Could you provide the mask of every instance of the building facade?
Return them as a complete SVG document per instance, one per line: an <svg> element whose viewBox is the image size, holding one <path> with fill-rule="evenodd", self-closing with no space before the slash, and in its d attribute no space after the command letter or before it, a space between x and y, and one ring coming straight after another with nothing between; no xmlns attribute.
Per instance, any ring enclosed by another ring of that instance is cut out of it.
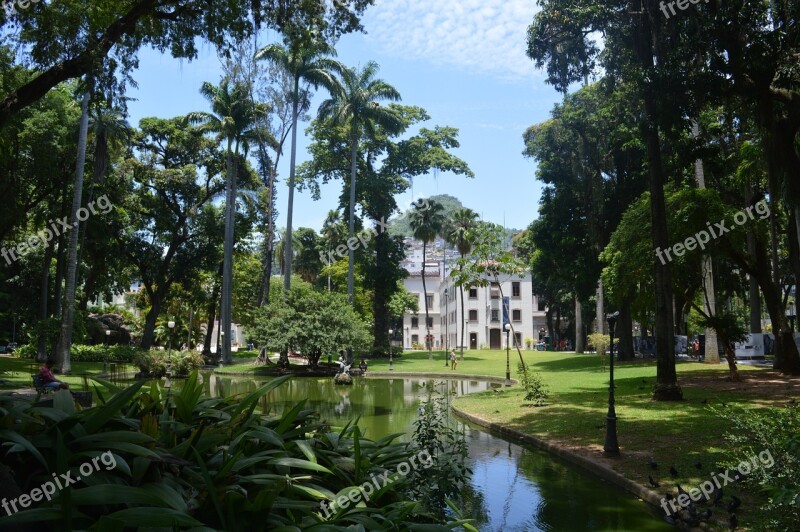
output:
<svg viewBox="0 0 800 532"><path fill-rule="evenodd" d="M465 325L463 340L463 349L505 349L507 338L512 347L527 348L526 340L530 339L533 346L539 338L539 331L546 327L546 308L538 296L533 293L531 273L520 276L500 276L497 283L488 281L486 286L464 287L464 307L462 316L461 291L445 274L444 264L426 265L426 283L429 312L430 333L433 337L432 349L459 349L462 345L461 324L463 318ZM419 298L419 313L406 312L403 324L403 348L425 347L424 341L426 333L421 271L410 271L409 277L405 279L405 288ZM507 337L504 328L504 322L510 323L512 328Z"/></svg>

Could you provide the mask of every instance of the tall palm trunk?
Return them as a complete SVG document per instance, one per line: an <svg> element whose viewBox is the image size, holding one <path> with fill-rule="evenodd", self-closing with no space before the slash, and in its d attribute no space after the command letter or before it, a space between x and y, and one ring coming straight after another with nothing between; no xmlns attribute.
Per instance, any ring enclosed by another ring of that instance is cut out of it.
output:
<svg viewBox="0 0 800 532"><path fill-rule="evenodd" d="M39 315L40 323L43 324L49 319L48 310L49 278L50 268L53 252L53 246L47 246L45 250L42 267L40 290L40 296ZM36 360L43 363L47 358L47 335L44 329L39 331Z"/></svg>
<svg viewBox="0 0 800 532"><path fill-rule="evenodd" d="M291 285L292 257L292 230L293 200L295 185L296 151L297 139L297 126L299 110L299 78L295 77L293 109L292 142L291 140L290 168L286 230L284 236L284 289L288 292Z"/></svg>
<svg viewBox="0 0 800 532"><path fill-rule="evenodd" d="M237 168L231 149L231 143L229 139L227 154L227 186L225 235L224 246L222 294L221 322L222 330L225 333L222 340L223 358L224 363L228 364L232 363L231 344L230 334L232 321L232 278L234 234Z"/></svg>
<svg viewBox="0 0 800 532"><path fill-rule="evenodd" d="M464 357L464 349L465 327L465 311L464 294L463 285L459 287L460 291L461 301L461 336L460 357L460 361L463 361Z"/></svg>
<svg viewBox="0 0 800 532"><path fill-rule="evenodd" d="M349 211L349 233L348 244L354 240L354 219L357 164L358 127L354 118L351 127L351 171L350 188ZM354 250L353 246L348 245L349 252L348 255L349 260L348 267L348 296L352 305L354 298ZM423 276L423 285L424 283L424 274Z"/></svg>
<svg viewBox="0 0 800 532"><path fill-rule="evenodd" d="M583 330L583 326L582 305L577 295L575 297L575 353L583 353L585 348L584 345Z"/></svg>
<svg viewBox="0 0 800 532"><path fill-rule="evenodd" d="M427 300L427 291L425 278L426 266L426 252L427 242L423 240L423 256L422 273L423 295L425 310L425 327L426 329L425 344L428 349L429 355L429 360L432 360L432 348L431 343L429 343L430 332L429 323L429 312Z"/></svg>
<svg viewBox="0 0 800 532"><path fill-rule="evenodd" d="M57 352L56 370L62 374L71 373L70 351L72 340L72 333L74 318L77 269L77 259L79 228L78 211L81 205L89 115L88 111L90 96L88 88L83 97L79 132L77 156L71 215L70 214L71 228L69 236L69 245L65 294L65 301L63 308L60 337Z"/></svg>

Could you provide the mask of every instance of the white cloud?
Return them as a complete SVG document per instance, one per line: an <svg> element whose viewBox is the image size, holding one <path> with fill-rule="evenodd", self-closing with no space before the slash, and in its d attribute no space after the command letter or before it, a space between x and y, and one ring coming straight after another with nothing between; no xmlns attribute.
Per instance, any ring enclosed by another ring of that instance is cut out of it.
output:
<svg viewBox="0 0 800 532"><path fill-rule="evenodd" d="M464 70L477 71L508 79L529 79L536 74L532 62L525 54L527 29L538 9L534 0L379 0L366 14L364 24L368 32L367 39L392 55L412 59L421 59L437 65L447 65Z"/></svg>

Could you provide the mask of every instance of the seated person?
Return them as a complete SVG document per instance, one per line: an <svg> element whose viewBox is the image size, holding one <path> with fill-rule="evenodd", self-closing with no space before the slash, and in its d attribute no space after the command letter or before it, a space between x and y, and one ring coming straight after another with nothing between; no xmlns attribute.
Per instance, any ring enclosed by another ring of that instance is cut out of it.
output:
<svg viewBox="0 0 800 532"><path fill-rule="evenodd" d="M69 388L68 384L57 380L52 372L53 361L48 359L39 371L39 375L43 387L48 388L52 390L67 389Z"/></svg>

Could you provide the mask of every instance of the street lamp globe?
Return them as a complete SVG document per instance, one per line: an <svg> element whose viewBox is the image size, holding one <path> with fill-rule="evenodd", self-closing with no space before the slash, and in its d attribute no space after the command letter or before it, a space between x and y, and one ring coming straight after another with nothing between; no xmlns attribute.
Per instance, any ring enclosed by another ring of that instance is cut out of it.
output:
<svg viewBox="0 0 800 532"><path fill-rule="evenodd" d="M389 369L393 371L393 355L391 342L391 338L393 333L393 329L389 329L389 336L390 340L389 351L389 365L390 365Z"/></svg>

